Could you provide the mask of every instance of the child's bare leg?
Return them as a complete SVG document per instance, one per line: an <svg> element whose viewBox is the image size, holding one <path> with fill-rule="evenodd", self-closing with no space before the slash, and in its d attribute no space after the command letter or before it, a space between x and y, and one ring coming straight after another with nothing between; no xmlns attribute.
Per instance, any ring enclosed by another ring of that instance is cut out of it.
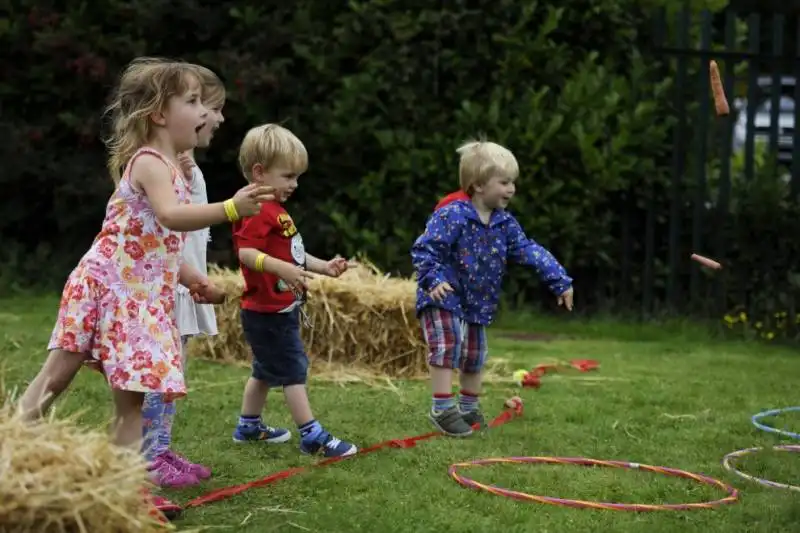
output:
<svg viewBox="0 0 800 533"><path fill-rule="evenodd" d="M80 369L86 356L82 353L76 353L57 349L50 352L41 370L30 384L20 399L18 406L24 420L32 421L44 415L55 400L65 391Z"/></svg>
<svg viewBox="0 0 800 533"><path fill-rule="evenodd" d="M142 406L144 398L144 393L133 391L118 390L114 389L112 393L115 406L115 418L112 424L112 442L119 446L129 448L138 451L141 449L142 434Z"/></svg>
<svg viewBox="0 0 800 533"><path fill-rule="evenodd" d="M303 426L314 419L311 409L305 385L293 385L284 387L284 393L286 402L294 421L298 427Z"/></svg>
<svg viewBox="0 0 800 533"><path fill-rule="evenodd" d="M431 384L433 394L448 394L452 392L452 382L453 370L449 368L436 367L430 366Z"/></svg>
<svg viewBox="0 0 800 533"><path fill-rule="evenodd" d="M260 417L266 405L267 396L269 391L269 387L266 382L250 377L247 381L243 395L241 410L242 416Z"/></svg>
<svg viewBox="0 0 800 533"><path fill-rule="evenodd" d="M465 393L471 394L477 397L480 395L482 387L482 372L471 373L464 371L460 373L460 386L463 394Z"/></svg>

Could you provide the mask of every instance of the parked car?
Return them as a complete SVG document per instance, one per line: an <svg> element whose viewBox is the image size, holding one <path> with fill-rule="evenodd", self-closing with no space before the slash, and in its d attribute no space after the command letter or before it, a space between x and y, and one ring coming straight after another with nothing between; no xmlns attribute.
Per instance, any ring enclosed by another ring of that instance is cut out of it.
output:
<svg viewBox="0 0 800 533"><path fill-rule="evenodd" d="M755 131L754 136L755 142L769 142L773 87L773 81L771 76L762 76L757 79L757 87L755 96L750 100L743 98L737 98L734 102L734 108L737 114L733 131L733 148L734 152L743 151L745 147L748 125L747 109L749 105L755 105L754 124ZM778 159L781 163L790 164L792 159L795 122L795 102L794 97L796 78L792 76L782 76L780 80L779 90L781 94L779 106L778 121Z"/></svg>

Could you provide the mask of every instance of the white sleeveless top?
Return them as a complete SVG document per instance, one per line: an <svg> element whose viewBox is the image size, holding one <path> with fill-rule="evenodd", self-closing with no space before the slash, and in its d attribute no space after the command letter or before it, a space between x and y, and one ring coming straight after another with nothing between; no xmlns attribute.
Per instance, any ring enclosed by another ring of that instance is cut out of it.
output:
<svg viewBox="0 0 800 533"><path fill-rule="evenodd" d="M216 317L213 305L207 304L198 304L194 302L187 288L179 284L177 292L175 312L178 328L181 336L202 335L214 335L218 333ZM187 232L183 255L183 259L203 274L207 276L207 246L211 239L209 227L197 231ZM202 172L196 164L192 169L192 179L190 184L191 202L195 204L208 204L206 184Z"/></svg>

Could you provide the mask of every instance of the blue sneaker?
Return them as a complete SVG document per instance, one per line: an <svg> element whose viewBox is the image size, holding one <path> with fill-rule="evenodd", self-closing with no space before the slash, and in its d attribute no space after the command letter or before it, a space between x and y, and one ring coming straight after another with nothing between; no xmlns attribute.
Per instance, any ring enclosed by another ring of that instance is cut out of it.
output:
<svg viewBox="0 0 800 533"><path fill-rule="evenodd" d="M342 457L350 456L358 452L358 448L353 444L334 437L325 430L318 438L311 442L301 441L300 446L301 453L312 455L321 453L325 458Z"/></svg>
<svg viewBox="0 0 800 533"><path fill-rule="evenodd" d="M262 423L254 427L238 425L233 434L233 441L239 443L258 441L264 441L268 443L282 443L288 441L291 436L291 432L284 428L275 428Z"/></svg>

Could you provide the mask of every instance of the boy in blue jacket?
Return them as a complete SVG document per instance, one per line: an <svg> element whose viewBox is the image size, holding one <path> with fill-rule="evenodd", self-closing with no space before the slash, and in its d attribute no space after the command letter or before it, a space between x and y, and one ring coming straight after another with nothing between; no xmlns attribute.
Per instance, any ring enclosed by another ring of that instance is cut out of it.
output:
<svg viewBox="0 0 800 533"><path fill-rule="evenodd" d="M428 352L433 398L429 419L444 434L457 437L470 436L474 425L484 426L478 400L482 384L482 370L488 353L485 328L493 321L497 309L502 281L509 261L533 267L541 278L558 298L558 303L572 311L573 294L572 280L551 253L526 236L516 219L505 210L515 191L515 182L519 172L518 162L510 150L491 142L473 141L460 146L459 182L470 200L457 200L438 209L430 216L424 232L412 246L411 253L418 285L416 306ZM452 391L452 369L459 369L460 391L457 404Z"/></svg>

